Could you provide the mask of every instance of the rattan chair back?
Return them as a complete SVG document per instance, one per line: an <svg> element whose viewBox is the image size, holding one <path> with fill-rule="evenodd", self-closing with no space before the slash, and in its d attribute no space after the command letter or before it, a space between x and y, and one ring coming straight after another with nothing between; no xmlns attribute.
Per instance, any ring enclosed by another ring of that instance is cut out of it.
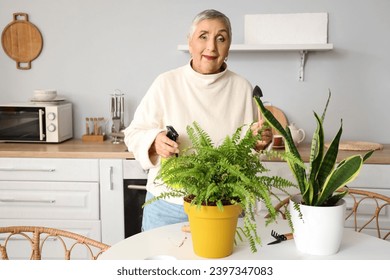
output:
<svg viewBox="0 0 390 280"><path fill-rule="evenodd" d="M72 252L75 251L75 248L81 246L85 247L91 260L95 260L105 251L111 246L78 234L63 230L53 228L33 226L10 226L8 227L0 227L0 258L8 261L10 253L6 250L12 247L12 242L20 242L21 240L27 240L30 246L27 247L32 250L26 255L29 255L31 260L42 260L42 251L53 243L49 240L54 238L62 244L64 254L63 260L70 260L72 256Z"/></svg>

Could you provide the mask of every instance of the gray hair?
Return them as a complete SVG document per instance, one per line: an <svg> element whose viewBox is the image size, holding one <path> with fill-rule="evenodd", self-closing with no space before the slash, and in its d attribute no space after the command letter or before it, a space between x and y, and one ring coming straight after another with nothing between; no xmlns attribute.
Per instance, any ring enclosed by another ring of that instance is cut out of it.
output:
<svg viewBox="0 0 390 280"><path fill-rule="evenodd" d="M197 24L202 21L208 19L218 19L222 21L226 26L228 33L230 43L232 40L232 33L231 24L229 18L224 14L216 10L212 9L208 9L201 12L197 15L195 17L192 22L189 33L188 38L191 38L196 29Z"/></svg>

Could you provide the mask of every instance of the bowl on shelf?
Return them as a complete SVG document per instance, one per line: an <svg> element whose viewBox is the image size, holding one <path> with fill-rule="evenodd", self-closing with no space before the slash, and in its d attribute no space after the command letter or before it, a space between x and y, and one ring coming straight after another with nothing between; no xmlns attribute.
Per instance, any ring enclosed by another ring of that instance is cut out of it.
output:
<svg viewBox="0 0 390 280"><path fill-rule="evenodd" d="M41 89L37 89L39 90L34 90L33 100L38 101L47 101L55 99L57 96L57 91L55 90Z"/></svg>

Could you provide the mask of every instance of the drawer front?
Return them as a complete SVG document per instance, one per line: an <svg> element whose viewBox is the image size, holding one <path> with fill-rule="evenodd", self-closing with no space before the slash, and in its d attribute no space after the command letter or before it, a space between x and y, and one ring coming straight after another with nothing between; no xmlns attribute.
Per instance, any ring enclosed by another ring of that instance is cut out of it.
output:
<svg viewBox="0 0 390 280"><path fill-rule="evenodd" d="M349 184L350 187L362 188L367 189L390 189L390 165L372 164L364 164L358 176L354 181ZM378 191L373 191L376 192Z"/></svg>
<svg viewBox="0 0 390 280"><path fill-rule="evenodd" d="M1 180L5 180L48 181L99 181L99 170L98 159L58 159L36 158L0 158L0 176Z"/></svg>
<svg viewBox="0 0 390 280"><path fill-rule="evenodd" d="M99 219L99 187L98 183L88 183L54 182L0 181L0 218L29 219L39 218L40 219Z"/></svg>
<svg viewBox="0 0 390 280"><path fill-rule="evenodd" d="M65 230L85 236L98 241L101 241L100 221L78 220L66 220L62 221L50 220L20 220L0 219L0 227L15 226L37 226L50 227ZM20 259L22 260L29 259L31 254L30 243L25 239L19 235L15 235L7 247L9 259L14 260ZM64 251L62 243L58 238L53 237L49 237L42 250L42 260L64 260ZM89 253L84 245L77 245L73 251L72 249L71 259L89 259ZM0 234L0 244L4 244L5 238L5 234ZM64 239L68 249L70 249L71 241ZM41 237L43 240L46 236L42 235Z"/></svg>

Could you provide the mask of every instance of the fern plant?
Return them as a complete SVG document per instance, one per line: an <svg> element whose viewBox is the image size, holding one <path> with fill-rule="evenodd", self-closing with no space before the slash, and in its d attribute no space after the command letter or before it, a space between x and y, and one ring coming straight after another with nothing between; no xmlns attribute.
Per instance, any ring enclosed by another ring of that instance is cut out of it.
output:
<svg viewBox="0 0 390 280"><path fill-rule="evenodd" d="M374 151L370 151L363 155L354 155L342 160L338 164L336 163L339 149L339 145L342 133L342 120L338 132L330 144L328 150L325 149L323 124L326 112L331 96L330 90L328 98L321 118L314 112L317 127L312 139L309 167L308 173L298 150L294 144L290 130L288 126L284 128L272 114L264 105L261 100L262 94L260 88L256 86L253 94L258 106L266 121L284 137L286 153L291 155L285 158L297 182L304 205L317 206L333 206L342 198L347 194L347 190L343 192L335 192L347 184L353 181L358 175L365 160L371 156Z"/></svg>
<svg viewBox="0 0 390 280"><path fill-rule="evenodd" d="M276 176L271 177L263 175L267 170L260 161L259 153L253 150L257 141L261 139L261 132L256 137L249 128L244 134L243 127L239 127L233 135L225 138L221 145L215 146L210 137L195 121L192 126L187 126L187 132L193 146L182 151L178 157L172 157L162 161L161 169L156 178L167 185L169 190L147 202L151 203L155 200L172 197L184 197L184 200L198 206L205 205L213 205L223 211L223 205L230 205L239 204L243 210L244 220L243 226L240 230L248 240L253 252L257 252L256 245L262 243L256 230L255 215L257 201L262 201L269 213L266 224L275 220L277 214L270 199L276 195L272 192L272 188L278 189L285 193L287 188L293 185L290 181ZM238 233L241 239L243 237Z"/></svg>

